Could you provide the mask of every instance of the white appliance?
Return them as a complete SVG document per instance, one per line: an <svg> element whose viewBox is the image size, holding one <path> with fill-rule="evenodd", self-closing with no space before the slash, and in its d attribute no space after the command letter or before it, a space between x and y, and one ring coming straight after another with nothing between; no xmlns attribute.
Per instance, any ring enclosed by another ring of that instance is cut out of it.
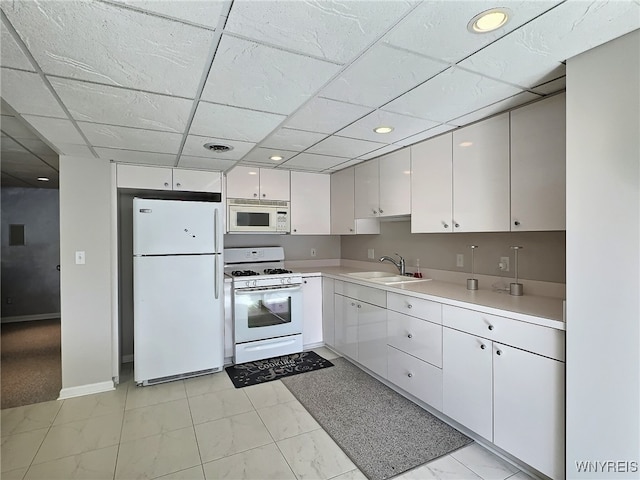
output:
<svg viewBox="0 0 640 480"><path fill-rule="evenodd" d="M212 202L133 198L134 331L134 379L137 384L145 385L194 376L221 370L224 362L224 315L222 245L222 215L224 211L220 202Z"/></svg>
<svg viewBox="0 0 640 480"><path fill-rule="evenodd" d="M285 201L251 200L252 199L227 199L228 211L228 229L230 233L275 233L284 234L290 232L289 202Z"/></svg>
<svg viewBox="0 0 640 480"><path fill-rule="evenodd" d="M259 248L239 248L225 249L225 272L233 278L232 296L234 335L234 363L241 363L299 352L303 351L302 290L302 275L283 269L284 252L282 247L261 247Z"/></svg>

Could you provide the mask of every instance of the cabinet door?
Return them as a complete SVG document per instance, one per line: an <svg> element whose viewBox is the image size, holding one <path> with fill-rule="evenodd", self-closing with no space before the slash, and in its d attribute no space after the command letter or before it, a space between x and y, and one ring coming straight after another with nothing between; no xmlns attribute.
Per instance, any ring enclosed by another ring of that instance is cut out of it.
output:
<svg viewBox="0 0 640 480"><path fill-rule="evenodd" d="M387 346L388 372L388 380L414 396L430 405L438 410L442 411L442 387L443 378L441 369L408 354L391 346Z"/></svg>
<svg viewBox="0 0 640 480"><path fill-rule="evenodd" d="M354 197L354 167L331 174L330 185L331 206L330 210L331 234L342 235L348 235L355 234Z"/></svg>
<svg viewBox="0 0 640 480"><path fill-rule="evenodd" d="M356 166L355 169L354 195L355 199L355 218L370 218L379 216L379 164L378 160L373 160Z"/></svg>
<svg viewBox="0 0 640 480"><path fill-rule="evenodd" d="M302 294L303 292L303 344L316 346L322 342L323 327L322 308L323 304L322 299L322 277L303 277Z"/></svg>
<svg viewBox="0 0 640 480"><path fill-rule="evenodd" d="M407 215L411 213L411 157L409 148L408 147L379 158L379 212L381 216L390 216Z"/></svg>
<svg viewBox="0 0 640 480"><path fill-rule="evenodd" d="M148 189L155 190L172 190L172 168L153 167L132 165L118 164L116 169L117 187L120 188Z"/></svg>
<svg viewBox="0 0 640 480"><path fill-rule="evenodd" d="M323 327L322 332L324 343L330 346L335 346L335 337L334 288L335 281L333 279L322 277L322 323Z"/></svg>
<svg viewBox="0 0 640 480"><path fill-rule="evenodd" d="M510 217L509 134L509 114L505 113L453 132L453 210L454 232L477 232L510 231Z"/></svg>
<svg viewBox="0 0 640 480"><path fill-rule="evenodd" d="M326 174L295 172L291 172L291 234L300 234L315 235L330 234L330 176Z"/></svg>
<svg viewBox="0 0 640 480"><path fill-rule="evenodd" d="M453 207L453 190L452 132L412 146L411 153L411 233L430 233L449 232L453 231L452 215Z"/></svg>
<svg viewBox="0 0 640 480"><path fill-rule="evenodd" d="M511 112L511 231L564 230L566 226L565 217L566 153L566 133L565 94L561 94L515 110Z"/></svg>
<svg viewBox="0 0 640 480"><path fill-rule="evenodd" d="M221 172L177 169L173 169L173 189L177 191L207 192L218 193L222 192L221 176Z"/></svg>
<svg viewBox="0 0 640 480"><path fill-rule="evenodd" d="M288 170L263 169L260 169L260 198L267 200L277 200L290 201L290 178Z"/></svg>
<svg viewBox="0 0 640 480"><path fill-rule="evenodd" d="M561 362L494 342L493 368L494 374L494 443L501 448L553 479L564 478L564 403L565 365Z"/></svg>
<svg viewBox="0 0 640 480"><path fill-rule="evenodd" d="M387 313L386 309L357 300L356 305L358 316L358 362L383 378L387 378L387 359L385 353L387 341Z"/></svg>
<svg viewBox="0 0 640 480"><path fill-rule="evenodd" d="M492 368L492 350L490 341L447 328L443 328L443 413L490 441L493 441Z"/></svg>
<svg viewBox="0 0 640 480"><path fill-rule="evenodd" d="M227 189L226 196L229 198L259 198L260 178L260 169L256 168L237 166L227 173L226 178L226 183Z"/></svg>
<svg viewBox="0 0 640 480"><path fill-rule="evenodd" d="M442 326L423 320L389 310L387 312L387 322L388 344L394 347L431 364L437 367L442 367Z"/></svg>
<svg viewBox="0 0 640 480"><path fill-rule="evenodd" d="M356 301L352 299L338 294L334 295L335 329L335 348L341 353L357 361L358 355L358 348L357 333L358 325Z"/></svg>

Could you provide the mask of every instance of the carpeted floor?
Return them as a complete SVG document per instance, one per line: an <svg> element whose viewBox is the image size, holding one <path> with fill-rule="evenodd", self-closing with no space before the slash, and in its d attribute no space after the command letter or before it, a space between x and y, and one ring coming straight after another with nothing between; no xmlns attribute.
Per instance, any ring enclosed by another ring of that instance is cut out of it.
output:
<svg viewBox="0 0 640 480"><path fill-rule="evenodd" d="M0 382L1 388L1 409L48 401L57 399L61 388L61 362L60 319L1 324L1 360L0 364L1 372Z"/></svg>
<svg viewBox="0 0 640 480"><path fill-rule="evenodd" d="M384 385L343 358L333 359L334 367L281 379L285 385L370 480L384 480L451 452L472 442L469 438Z"/></svg>

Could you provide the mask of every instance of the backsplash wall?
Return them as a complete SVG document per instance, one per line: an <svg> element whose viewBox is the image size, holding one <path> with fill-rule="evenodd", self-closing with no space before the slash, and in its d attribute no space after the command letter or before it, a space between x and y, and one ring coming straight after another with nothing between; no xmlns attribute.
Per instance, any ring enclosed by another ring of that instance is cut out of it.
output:
<svg viewBox="0 0 640 480"><path fill-rule="evenodd" d="M303 260L313 260L336 259L340 258L340 236L318 235L293 235L255 234L226 234L224 237L224 248L244 247L282 246L284 249L286 261ZM316 257L311 257L311 249L316 249Z"/></svg>
<svg viewBox="0 0 640 480"><path fill-rule="evenodd" d="M381 234L375 235L341 236L341 259L375 262L383 255L393 256L396 251L405 258L408 271L414 271L417 257L422 268L462 272L471 272L471 251L467 245L478 245L475 255L475 273L500 276L511 279L514 275L514 252L509 247L514 244L525 247L519 252L519 277L523 279L562 283L566 283L565 264L565 232L522 232L415 234L410 233L410 220L381 222ZM499 259L503 256L510 256L510 272L501 272L498 267ZM456 267L456 256L459 252L464 255L464 267ZM376 261L367 258L368 249L374 249Z"/></svg>

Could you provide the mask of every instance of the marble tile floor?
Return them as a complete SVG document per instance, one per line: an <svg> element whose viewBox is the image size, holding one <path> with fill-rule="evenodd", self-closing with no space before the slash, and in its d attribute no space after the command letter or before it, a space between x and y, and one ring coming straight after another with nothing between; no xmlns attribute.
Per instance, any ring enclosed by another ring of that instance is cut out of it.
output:
<svg viewBox="0 0 640 480"><path fill-rule="evenodd" d="M27 479L163 479L167 480L208 479L316 479L357 480L365 477L279 380L236 390L225 372L148 387L138 387L133 383L131 372L125 372L116 391L1 410L1 475L2 480ZM401 475L396 479L530 480L525 473L475 443ZM315 351L329 360L337 355L322 347Z"/></svg>

